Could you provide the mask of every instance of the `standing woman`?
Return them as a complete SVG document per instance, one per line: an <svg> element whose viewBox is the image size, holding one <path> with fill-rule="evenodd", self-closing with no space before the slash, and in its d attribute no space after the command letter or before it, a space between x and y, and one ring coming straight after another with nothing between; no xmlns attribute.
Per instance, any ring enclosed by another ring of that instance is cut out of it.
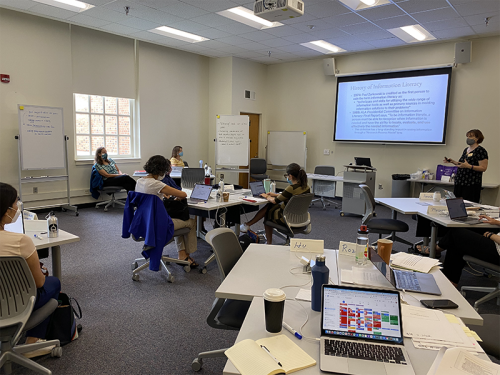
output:
<svg viewBox="0 0 500 375"><path fill-rule="evenodd" d="M486 150L478 144L483 143L484 137L481 131L477 129L472 129L466 133L466 142L468 147L464 149L463 153L458 162L449 158L445 157L444 162L451 163L459 167L455 181L454 192L455 196L474 202L479 203L482 184L482 175L487 170L488 164L488 154Z"/></svg>
<svg viewBox="0 0 500 375"><path fill-rule="evenodd" d="M185 164L182 159L183 154L182 147L180 146L175 146L172 151L172 155L170 161L171 165L177 167L185 167Z"/></svg>
<svg viewBox="0 0 500 375"><path fill-rule="evenodd" d="M121 172L116 164L113 159L109 158L105 147L100 147L96 150L95 157L95 164L94 166L100 175L103 176L103 186L119 186L127 190L127 192L135 190L136 182L133 178L128 175Z"/></svg>

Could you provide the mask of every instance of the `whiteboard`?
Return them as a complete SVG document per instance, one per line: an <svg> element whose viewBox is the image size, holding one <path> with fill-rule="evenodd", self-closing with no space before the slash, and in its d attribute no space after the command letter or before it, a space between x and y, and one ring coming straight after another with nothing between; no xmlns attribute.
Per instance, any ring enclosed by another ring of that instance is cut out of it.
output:
<svg viewBox="0 0 500 375"><path fill-rule="evenodd" d="M272 165L281 166L286 166L291 163L298 163L304 170L306 167L306 151L307 153L306 144L306 131L268 131L267 148L267 163Z"/></svg>
<svg viewBox="0 0 500 375"><path fill-rule="evenodd" d="M48 169L61 169L65 168L65 162L63 114L63 109L59 108L25 105L18 105L20 143L21 165L21 169L25 170Z"/></svg>
<svg viewBox="0 0 500 375"><path fill-rule="evenodd" d="M216 127L216 164L226 166L249 166L249 117L246 115L236 115L232 116L226 115L217 116Z"/></svg>

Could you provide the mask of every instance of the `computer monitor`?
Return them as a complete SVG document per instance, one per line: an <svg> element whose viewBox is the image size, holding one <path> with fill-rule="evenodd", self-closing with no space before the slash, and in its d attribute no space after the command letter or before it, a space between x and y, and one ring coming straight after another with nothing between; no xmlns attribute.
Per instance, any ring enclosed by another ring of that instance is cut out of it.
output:
<svg viewBox="0 0 500 375"><path fill-rule="evenodd" d="M355 162L357 166L361 166L372 167L370 158L362 157L355 157Z"/></svg>

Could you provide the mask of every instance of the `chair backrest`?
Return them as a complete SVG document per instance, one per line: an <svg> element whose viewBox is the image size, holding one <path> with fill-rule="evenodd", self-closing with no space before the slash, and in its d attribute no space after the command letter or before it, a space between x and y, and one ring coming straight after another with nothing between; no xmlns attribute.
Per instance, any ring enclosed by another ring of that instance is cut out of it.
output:
<svg viewBox="0 0 500 375"><path fill-rule="evenodd" d="M335 167L331 166L321 165L319 165L315 167L314 174L329 175L335 176Z"/></svg>
<svg viewBox="0 0 500 375"><path fill-rule="evenodd" d="M204 183L205 174L205 170L202 168L183 168L181 174L181 188L193 189L195 184Z"/></svg>
<svg viewBox="0 0 500 375"><path fill-rule="evenodd" d="M212 247L215 254L221 277L221 281L223 281L227 275L232 269L243 253L243 251L236 235L230 228L218 228L210 231L205 235L205 239Z"/></svg>
<svg viewBox="0 0 500 375"><path fill-rule="evenodd" d="M313 179L313 184L312 188L315 195L322 196L328 196L335 197L335 193L336 183L332 181L325 181ZM335 167L323 165L319 165L315 167L314 174L327 175L335 176Z"/></svg>
<svg viewBox="0 0 500 375"><path fill-rule="evenodd" d="M360 186L361 192L365 202L365 213L362 219L362 224L365 224L364 225L374 216L375 212L375 206L376 204L372 193L370 189L367 185L363 184L358 185Z"/></svg>
<svg viewBox="0 0 500 375"><path fill-rule="evenodd" d="M292 196L289 201L286 205L283 214L285 220L289 227L301 227L310 224L310 217L308 209L314 196L311 192L306 194L301 194Z"/></svg>
<svg viewBox="0 0 500 375"><path fill-rule="evenodd" d="M266 159L260 158L252 158L250 161L250 174L265 174L267 170L267 164Z"/></svg>

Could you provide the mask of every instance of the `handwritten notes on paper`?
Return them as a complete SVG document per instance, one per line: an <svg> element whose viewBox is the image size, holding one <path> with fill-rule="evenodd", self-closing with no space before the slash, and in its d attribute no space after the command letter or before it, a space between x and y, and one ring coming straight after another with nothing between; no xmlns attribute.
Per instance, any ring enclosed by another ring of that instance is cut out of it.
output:
<svg viewBox="0 0 500 375"><path fill-rule="evenodd" d="M218 116L216 123L216 161L217 165L228 166L245 166L249 164L249 116Z"/></svg>
<svg viewBox="0 0 500 375"><path fill-rule="evenodd" d="M309 252L318 254L322 254L324 251L324 240L298 239L292 238L290 241L290 250L298 252Z"/></svg>
<svg viewBox="0 0 500 375"><path fill-rule="evenodd" d="M342 255L355 256L356 249L356 245L357 244L348 242L340 241L339 248L339 255Z"/></svg>

